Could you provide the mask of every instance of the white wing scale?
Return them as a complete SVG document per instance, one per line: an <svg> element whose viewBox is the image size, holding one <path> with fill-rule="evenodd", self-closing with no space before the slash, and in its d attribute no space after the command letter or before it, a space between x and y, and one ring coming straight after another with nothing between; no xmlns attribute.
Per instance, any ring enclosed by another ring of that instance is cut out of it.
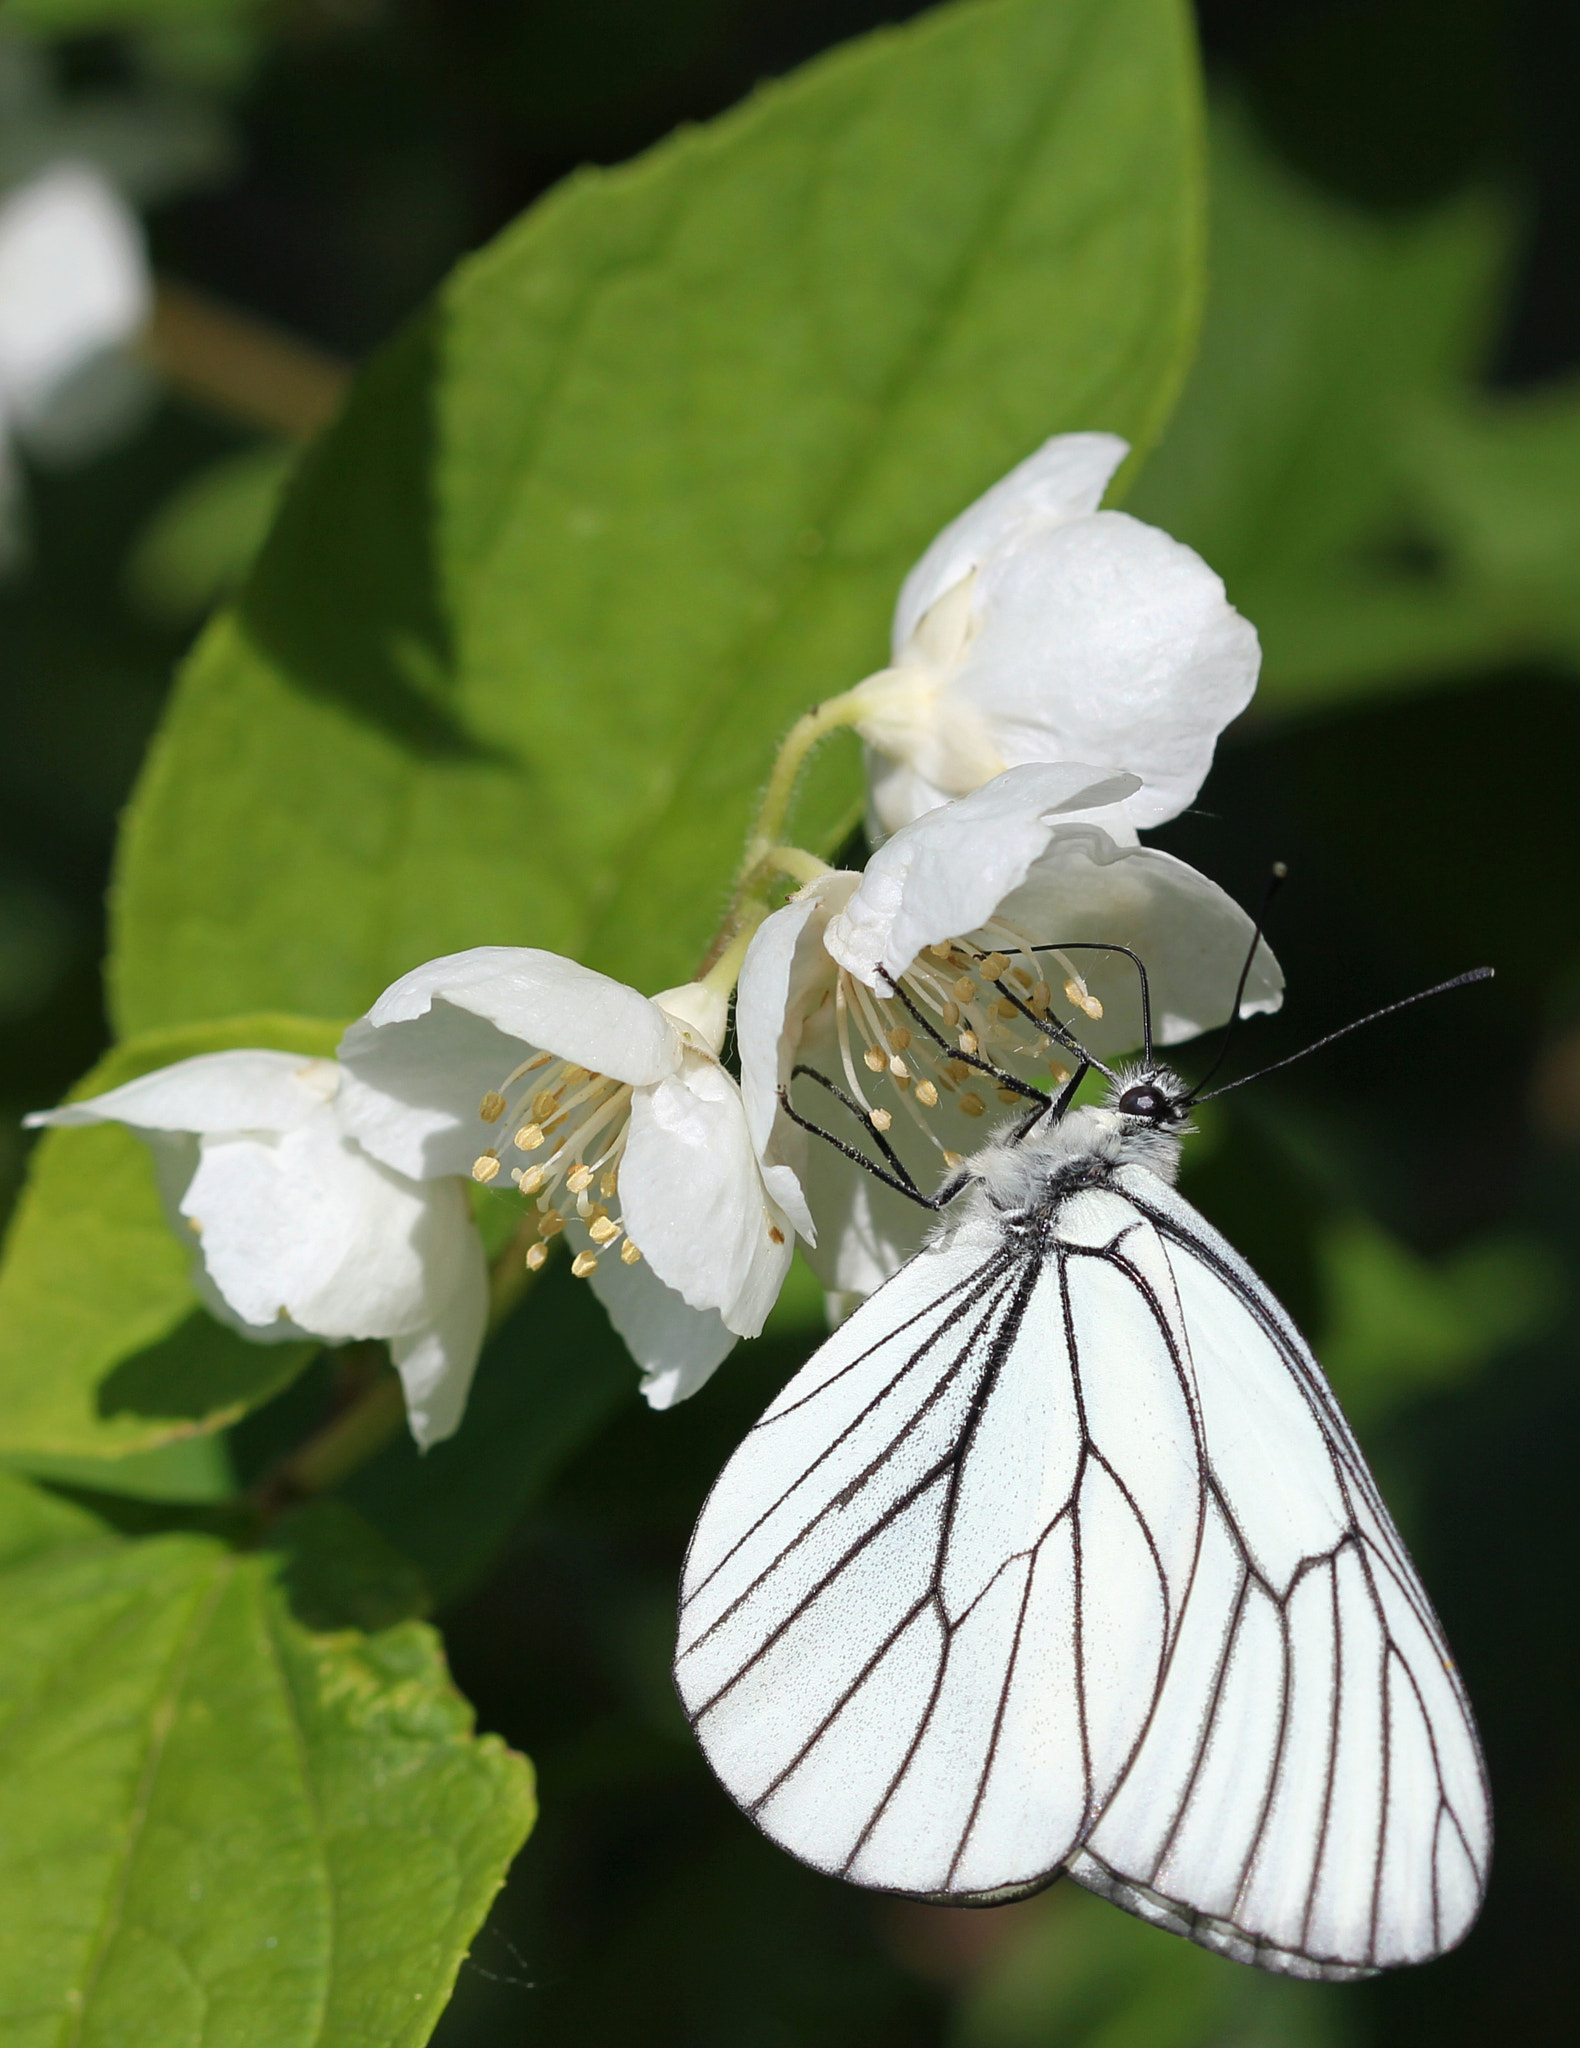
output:
<svg viewBox="0 0 1580 2048"><path fill-rule="evenodd" d="M683 1580L676 1684L724 1786L771 1837L813 1866L878 1889L977 1903L1034 1889L1063 1870L1131 1911L1238 1958L1305 1976L1347 1977L1438 1953L1464 1933L1485 1887L1490 1831L1482 1767L1464 1696L1423 1590L1317 1365L1285 1314L1235 1253L1155 1174L1134 1166L1064 1202L1048 1232L1015 1238L979 1209L866 1303L785 1388L723 1472L697 1523Z"/></svg>

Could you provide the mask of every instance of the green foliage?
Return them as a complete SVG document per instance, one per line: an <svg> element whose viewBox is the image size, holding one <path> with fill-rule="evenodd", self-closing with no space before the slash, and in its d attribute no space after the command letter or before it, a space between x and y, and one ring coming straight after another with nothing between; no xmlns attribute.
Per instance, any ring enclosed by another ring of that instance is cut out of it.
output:
<svg viewBox="0 0 1580 2048"><path fill-rule="evenodd" d="M1323 1364L1351 1419L1363 1428L1418 1394L1466 1378L1498 1354L1549 1325L1563 1296L1561 1277L1541 1244L1509 1236L1479 1241L1436 1265L1420 1258L1364 1216L1355 1213L1326 1222L1318 1237L1318 1256L1327 1294L1326 1324L1320 1348Z"/></svg>
<svg viewBox="0 0 1580 2048"><path fill-rule="evenodd" d="M49 1130L38 1145L0 1260L0 1454L115 1457L222 1427L290 1382L317 1348L306 1344L256 1345L219 1324L200 1307L189 1279L189 1257L165 1220L146 1146L121 1126ZM117 1048L77 1086L76 1095L96 1094L161 1066L205 1051L268 1044L308 1054L332 1053L340 1028L308 1020L261 1015L143 1035Z"/></svg>
<svg viewBox="0 0 1580 2048"><path fill-rule="evenodd" d="M156 622L186 624L200 616L240 585L266 534L296 458L295 449L270 443L218 461L188 480L160 507L139 537L126 565L125 587L132 606Z"/></svg>
<svg viewBox="0 0 1580 2048"><path fill-rule="evenodd" d="M0 1477L0 1626L8 1651L0 1676L0 1860L8 1906L0 1936L0 2017L15 2048L156 2040L164 2048L414 2047L428 2039L471 1936L534 1816L529 1766L492 1737L476 1738L430 1629L398 1616L410 1593L347 1570L346 1528L308 1516L274 1551L240 1556L212 1539L181 1534L124 1542L87 1512Z"/></svg>
<svg viewBox="0 0 1580 2048"><path fill-rule="evenodd" d="M652 988L683 978L707 941L758 782L780 731L808 702L880 665L898 580L937 527L1050 432L1101 424L1150 443L1175 392L1194 324L1199 272L1199 138L1188 27L1176 0L980 0L847 47L623 170L578 175L472 261L364 376L339 424L309 453L240 606L212 627L189 664L130 817L120 865L112 991L126 1031L259 1007L352 1012L415 961L479 942L529 941L572 953ZM850 759L804 827L826 843L850 815L856 787Z"/></svg>
<svg viewBox="0 0 1580 2048"><path fill-rule="evenodd" d="M963 2003L950 2048L1324 2048L1345 2033L1344 1990L1306 1984L1249 1970L1135 1920L1066 1882L1018 1911L1018 1923Z"/></svg>
<svg viewBox="0 0 1580 2048"><path fill-rule="evenodd" d="M1255 715L1310 708L1487 664L1534 638L1455 561L1433 559L1439 537L1415 477L1417 424L1425 409L1459 403L1482 353L1509 258L1511 208L1479 193L1406 215L1375 214L1323 195L1281 164L1232 109L1221 109L1213 127L1212 282L1200 354L1164 441L1142 476L1128 508L1191 543L1225 577L1232 600L1257 624L1266 657Z"/></svg>
<svg viewBox="0 0 1580 2048"><path fill-rule="evenodd" d="M1533 649L1556 654L1571 668L1580 664L1580 386L1572 381L1516 397L1485 397L1435 408L1421 418L1412 446L1416 477L1438 526L1489 602L1501 603Z"/></svg>

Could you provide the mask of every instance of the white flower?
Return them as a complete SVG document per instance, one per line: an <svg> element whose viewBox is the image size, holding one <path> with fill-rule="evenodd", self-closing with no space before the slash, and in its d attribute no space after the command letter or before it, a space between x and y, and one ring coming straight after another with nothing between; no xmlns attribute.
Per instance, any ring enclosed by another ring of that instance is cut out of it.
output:
<svg viewBox="0 0 1580 2048"><path fill-rule="evenodd" d="M695 983L652 998L565 958L536 949L484 947L427 963L397 981L343 1039L341 1116L370 1153L413 1178L468 1172L485 1185L502 1175L534 1203L540 1240L566 1230L578 1248L572 1271L590 1279L612 1321L645 1373L643 1392L654 1407L668 1406L701 1386L740 1335L756 1335L779 1292L792 1253L790 1221L770 1197L759 1171L737 1085L718 1060L728 1010L725 996ZM527 1255L534 1266L547 1254L541 1241Z"/></svg>
<svg viewBox="0 0 1580 2048"><path fill-rule="evenodd" d="M1125 442L1107 433L1056 436L938 535L902 586L893 626L893 666L857 686L868 707L856 724L867 743L873 837L893 831L951 797L965 795L1006 768L1036 761L1117 763L1139 776L1141 786L1125 806L1125 823L1143 829L1175 817L1193 801L1211 762L1217 734L1251 700L1261 659L1255 629L1228 604L1221 579L1188 547L1125 514L1097 510L1105 486L1127 451Z"/></svg>
<svg viewBox="0 0 1580 2048"><path fill-rule="evenodd" d="M384 1339L402 1379L413 1436L424 1447L454 1432L461 1415L485 1331L488 1299L487 1267L464 1187L454 1179L420 1182L376 1161L346 1136L336 1111L342 1076L335 1063L266 1049L198 1055L90 1099L27 1118L30 1125L78 1126L110 1121L130 1126L150 1145L171 1225L193 1249L195 1283L211 1311L255 1341Z"/></svg>
<svg viewBox="0 0 1580 2048"><path fill-rule="evenodd" d="M152 294L141 229L136 216L102 173L85 164L61 163L41 173L0 199L0 523L16 490L11 444L18 439L41 459L66 461L85 456L116 438L141 408L148 383L125 354L149 315Z"/></svg>
<svg viewBox="0 0 1580 2048"><path fill-rule="evenodd" d="M1067 763L1020 767L894 833L859 875L834 872L807 885L757 932L743 968L736 1010L744 1102L768 1187L815 1247L810 1260L830 1290L869 1293L917 1247L929 1223L925 1211L854 1167L832 1146L808 1136L781 1111L779 1093L803 1061L868 1111L925 1192L984 1139L986 1120L1030 1103L972 1066L962 1052L1026 1079L1067 1072L1075 1057L1051 1027L1065 1023L1103 1060L1142 1043L1139 976L1124 956L1079 950L1083 942L1127 944L1148 968L1154 1043L1173 1043L1223 1023L1254 927L1245 912L1204 876L1166 853L1137 845L1122 816L1137 780ZM798 1112L871 1155L872 1139L829 1093L804 1077L794 1088ZM1277 1008L1283 979L1269 949L1259 944L1241 1014ZM1070 823L1071 811L1112 817L1114 831L1085 818Z"/></svg>

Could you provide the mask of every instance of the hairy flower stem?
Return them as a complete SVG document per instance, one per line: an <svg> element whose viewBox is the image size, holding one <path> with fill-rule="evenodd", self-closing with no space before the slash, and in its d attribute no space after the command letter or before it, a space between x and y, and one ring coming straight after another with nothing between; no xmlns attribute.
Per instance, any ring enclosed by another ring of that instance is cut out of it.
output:
<svg viewBox="0 0 1580 2048"><path fill-rule="evenodd" d="M812 750L829 733L852 725L867 712L868 700L859 686L817 705L795 722L780 746L745 847L730 908L699 969L699 977L711 987L733 990L748 943L771 909L764 892L771 881L782 875L801 883L828 871L826 865L802 849L781 842L799 774Z"/></svg>

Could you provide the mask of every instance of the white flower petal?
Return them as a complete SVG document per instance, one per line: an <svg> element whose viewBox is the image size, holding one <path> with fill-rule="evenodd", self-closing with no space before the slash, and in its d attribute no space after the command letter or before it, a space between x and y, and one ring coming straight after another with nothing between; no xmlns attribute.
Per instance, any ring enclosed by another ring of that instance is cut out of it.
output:
<svg viewBox="0 0 1580 2048"><path fill-rule="evenodd" d="M1046 846L1059 813L1123 802L1138 786L1135 777L1071 762L1031 765L1009 771L966 798L933 811L902 830L874 854L849 904L829 921L825 942L834 959L871 987L884 989L880 967L898 977L925 946L969 934L993 916L1002 900L1020 885Z"/></svg>
<svg viewBox="0 0 1580 2048"><path fill-rule="evenodd" d="M115 1120L142 1131L209 1133L245 1131L281 1132L299 1127L319 1115L337 1090L335 1062L270 1050L238 1050L201 1055L165 1067L101 1095L26 1117L27 1126L82 1126Z"/></svg>
<svg viewBox="0 0 1580 2048"><path fill-rule="evenodd" d="M393 1335L389 1340L390 1356L401 1378L412 1436L423 1449L452 1435L460 1423L486 1333L489 1304L488 1270L481 1240L467 1216L465 1241L454 1249L455 1284L449 1297L425 1326L413 1332ZM465 1198L457 1188L443 1192L453 1192L460 1207Z"/></svg>
<svg viewBox="0 0 1580 2048"><path fill-rule="evenodd" d="M532 1051L541 1049L622 1081L650 1081L675 1071L683 1046L678 1028L654 1002L628 987L553 954L534 949L491 947L440 958L403 976L347 1031L338 1050L344 1076L337 1108L342 1124L375 1157L414 1178L466 1173L489 1139L478 1112L483 1095L496 1090Z"/></svg>
<svg viewBox="0 0 1580 2048"><path fill-rule="evenodd" d="M866 1296L893 1275L920 1247L937 1220L933 1214L886 1186L823 1140L810 1137L804 1175L808 1199L818 1223L818 1241L803 1254L825 1288L831 1292ZM837 1120L842 1134L871 1152L871 1140L842 1116L835 1118L817 1108L822 1093L808 1089L796 1102L799 1110L832 1128Z"/></svg>
<svg viewBox="0 0 1580 2048"><path fill-rule="evenodd" d="M676 1071L681 1050L674 1025L650 999L620 982L556 954L533 948L481 947L426 963L401 978L381 995L363 1022L377 1028L422 1017L437 999L490 1022L511 1037L627 1083L644 1086Z"/></svg>
<svg viewBox="0 0 1580 2048"><path fill-rule="evenodd" d="M1118 940L1137 953L1148 971L1155 1044L1175 1043L1224 1024L1254 927L1252 918L1218 886L1185 863L1155 848L1117 846L1100 826L1060 823L1023 884L1001 907L1001 920L1041 944ZM1104 1007L1102 1020L1072 1019L1079 1038L1102 1059L1134 1049L1141 1043L1139 988L1135 967L1124 958L1077 951L1070 958ZM1276 1010L1282 1001L1283 976L1264 940L1259 945L1242 1004L1244 1016ZM1062 976L1051 966L1047 977L1057 991Z"/></svg>
<svg viewBox="0 0 1580 2048"><path fill-rule="evenodd" d="M441 1000L414 1020L375 1027L364 1017L348 1028L339 1049L342 1078L335 1110L343 1128L375 1158L414 1180L467 1173L490 1137L480 1118L480 1104L527 1055L523 1044L484 1020Z"/></svg>
<svg viewBox="0 0 1580 2048"><path fill-rule="evenodd" d="M1096 510L1106 485L1128 451L1128 443L1108 433L1072 433L1052 438L998 482L938 535L908 576L901 590L894 621L893 640L896 661L925 613L961 579L999 549L1044 526L1056 526Z"/></svg>
<svg viewBox="0 0 1580 2048"><path fill-rule="evenodd" d="M1131 823L1143 829L1178 815L1194 799L1210 765L1218 732L1252 699L1261 658L1255 629L1228 604L1222 581L1193 551L1159 530L1120 513L1101 513L1035 535L985 564L978 577L979 633L945 695L957 694L989 724L1005 764L1052 760L1120 762L1142 778L1144 788L1127 806Z"/></svg>
<svg viewBox="0 0 1580 2048"><path fill-rule="evenodd" d="M815 1241L814 1223L797 1176L806 1156L806 1134L781 1114L777 1091L789 1083L809 1021L834 1002L835 968L822 939L829 918L846 905L861 879L855 873L837 872L819 878L763 923L748 949L736 995L736 1031L741 1063L741 1091L748 1129L770 1194L808 1243Z"/></svg>
<svg viewBox="0 0 1580 2048"><path fill-rule="evenodd" d="M659 1278L697 1309L718 1309L728 1327L742 1335L756 1335L777 1296L792 1255L791 1225L770 1201L757 1166L738 1086L722 1068L702 1055L688 1052L680 1074L634 1094L627 1144L619 1174L620 1203L628 1234Z"/></svg>
<svg viewBox="0 0 1580 2048"><path fill-rule="evenodd" d="M700 1311L689 1306L678 1293L664 1285L645 1260L627 1266L615 1255L603 1254L589 1280L616 1331L643 1372L641 1392L654 1409L668 1408L698 1390L739 1341L715 1310Z"/></svg>
<svg viewBox="0 0 1580 2048"><path fill-rule="evenodd" d="M204 1137L198 1167L180 1202L181 1212L196 1226L206 1271L232 1309L248 1324L262 1328L282 1318L328 1341L386 1337L418 1331L431 1320L434 1304L448 1302L476 1238L458 1186L414 1184L384 1168L344 1139L328 1113L274 1139L247 1135Z"/></svg>

